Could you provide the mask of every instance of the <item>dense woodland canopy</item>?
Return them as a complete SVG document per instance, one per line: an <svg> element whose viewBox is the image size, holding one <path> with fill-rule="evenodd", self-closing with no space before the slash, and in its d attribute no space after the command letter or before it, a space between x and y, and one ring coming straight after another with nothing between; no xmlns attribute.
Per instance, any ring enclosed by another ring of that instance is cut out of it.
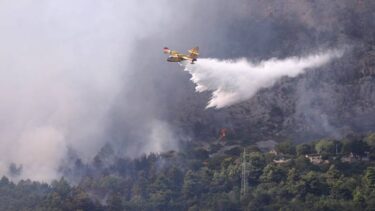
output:
<svg viewBox="0 0 375 211"><path fill-rule="evenodd" d="M340 140L323 139L308 143L296 145L289 141L282 142L275 146L274 150L262 152L256 145L247 145L247 141L235 140L230 138L205 144L199 144L192 142L185 143L181 151L146 155L137 159L129 159L115 156L110 145L106 145L94 159L91 164L83 164L78 158L71 169L63 169L68 177L56 180L49 184L24 180L14 183L4 176L0 181L0 210L193 210L356 210L375 210L375 133L366 136L354 135L348 136ZM247 165L247 191L241 194L241 174L243 165ZM67 180L72 180L75 176L82 179L75 185L69 184ZM243 149L247 154L246 162L243 162ZM308 157L317 157L317 162L310 161Z"/></svg>

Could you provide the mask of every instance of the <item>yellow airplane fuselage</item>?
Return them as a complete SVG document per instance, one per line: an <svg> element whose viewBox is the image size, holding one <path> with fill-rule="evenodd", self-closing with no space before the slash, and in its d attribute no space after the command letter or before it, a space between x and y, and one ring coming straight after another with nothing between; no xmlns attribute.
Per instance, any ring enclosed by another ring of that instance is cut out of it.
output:
<svg viewBox="0 0 375 211"><path fill-rule="evenodd" d="M184 60L186 60L181 57L168 57L167 60L169 62L180 62Z"/></svg>
<svg viewBox="0 0 375 211"><path fill-rule="evenodd" d="M193 65L196 60L197 62L197 60L199 53L199 49L200 48L196 47L188 51L190 53L188 54L183 54L179 53L176 51L169 50L169 48L165 47L164 49L164 53L170 55L167 59L168 62L180 62L186 60L192 61L191 62Z"/></svg>

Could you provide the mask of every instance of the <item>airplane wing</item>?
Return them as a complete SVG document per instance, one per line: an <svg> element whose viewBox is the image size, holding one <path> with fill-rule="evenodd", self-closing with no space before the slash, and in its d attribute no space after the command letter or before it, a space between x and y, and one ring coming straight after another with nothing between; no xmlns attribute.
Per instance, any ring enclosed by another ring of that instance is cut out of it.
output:
<svg viewBox="0 0 375 211"><path fill-rule="evenodd" d="M180 58L179 54L172 54L168 57L176 58Z"/></svg>
<svg viewBox="0 0 375 211"><path fill-rule="evenodd" d="M193 48L188 51L190 54L189 56L192 58L197 58L199 55L199 47L195 47Z"/></svg>
<svg viewBox="0 0 375 211"><path fill-rule="evenodd" d="M176 51L171 50L169 54L172 55L176 55L176 56L180 55L180 53Z"/></svg>
<svg viewBox="0 0 375 211"><path fill-rule="evenodd" d="M165 54L175 55L179 55L180 53L176 51L172 50L171 51L168 47L164 47L163 51L164 51Z"/></svg>
<svg viewBox="0 0 375 211"><path fill-rule="evenodd" d="M192 58L191 57L186 55L182 55L181 58L185 60L192 60Z"/></svg>

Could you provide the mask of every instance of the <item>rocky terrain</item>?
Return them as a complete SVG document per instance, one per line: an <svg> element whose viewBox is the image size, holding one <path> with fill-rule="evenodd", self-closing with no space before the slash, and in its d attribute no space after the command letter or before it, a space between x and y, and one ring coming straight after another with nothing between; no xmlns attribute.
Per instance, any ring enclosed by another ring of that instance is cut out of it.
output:
<svg viewBox="0 0 375 211"><path fill-rule="evenodd" d="M196 95L190 86L191 94L185 95L172 111L171 120L189 133L199 137L215 137L221 128L230 128L237 137L253 142L270 139L281 140L290 139L297 142L309 140L328 136L336 139L351 133L365 133L375 128L375 95L374 91L375 87L375 16L374 12L375 4L371 1L341 1L326 3L320 1L319 7L304 9L303 5L293 1L288 1L289 5L293 5L297 8L282 8L266 13L267 9L257 13L254 19L248 20L236 20L230 35L233 39L227 45L237 45L235 32L239 30L236 26L241 27L249 37L239 38L252 40L258 31L269 25L278 30L271 32L274 39L272 45L267 45L260 51L256 42L254 48L231 53L234 58L239 55L258 60L265 59L271 56L280 58L298 54L308 49L331 48L341 48L346 50L343 57L323 67L311 70L296 78L284 78L271 88L261 90L255 97L245 102L219 110L212 109L204 110L205 104L209 96L208 93Z"/></svg>

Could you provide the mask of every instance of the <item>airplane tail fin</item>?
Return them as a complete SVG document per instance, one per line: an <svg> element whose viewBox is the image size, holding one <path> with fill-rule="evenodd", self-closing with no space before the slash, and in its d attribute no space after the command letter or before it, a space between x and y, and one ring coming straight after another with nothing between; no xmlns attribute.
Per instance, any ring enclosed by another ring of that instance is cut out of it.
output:
<svg viewBox="0 0 375 211"><path fill-rule="evenodd" d="M163 51L165 54L170 54L171 50L167 47L165 47L164 46Z"/></svg>
<svg viewBox="0 0 375 211"><path fill-rule="evenodd" d="M196 59L199 55L199 47L194 47L196 48L193 48L188 51L190 54L189 56L193 59Z"/></svg>

